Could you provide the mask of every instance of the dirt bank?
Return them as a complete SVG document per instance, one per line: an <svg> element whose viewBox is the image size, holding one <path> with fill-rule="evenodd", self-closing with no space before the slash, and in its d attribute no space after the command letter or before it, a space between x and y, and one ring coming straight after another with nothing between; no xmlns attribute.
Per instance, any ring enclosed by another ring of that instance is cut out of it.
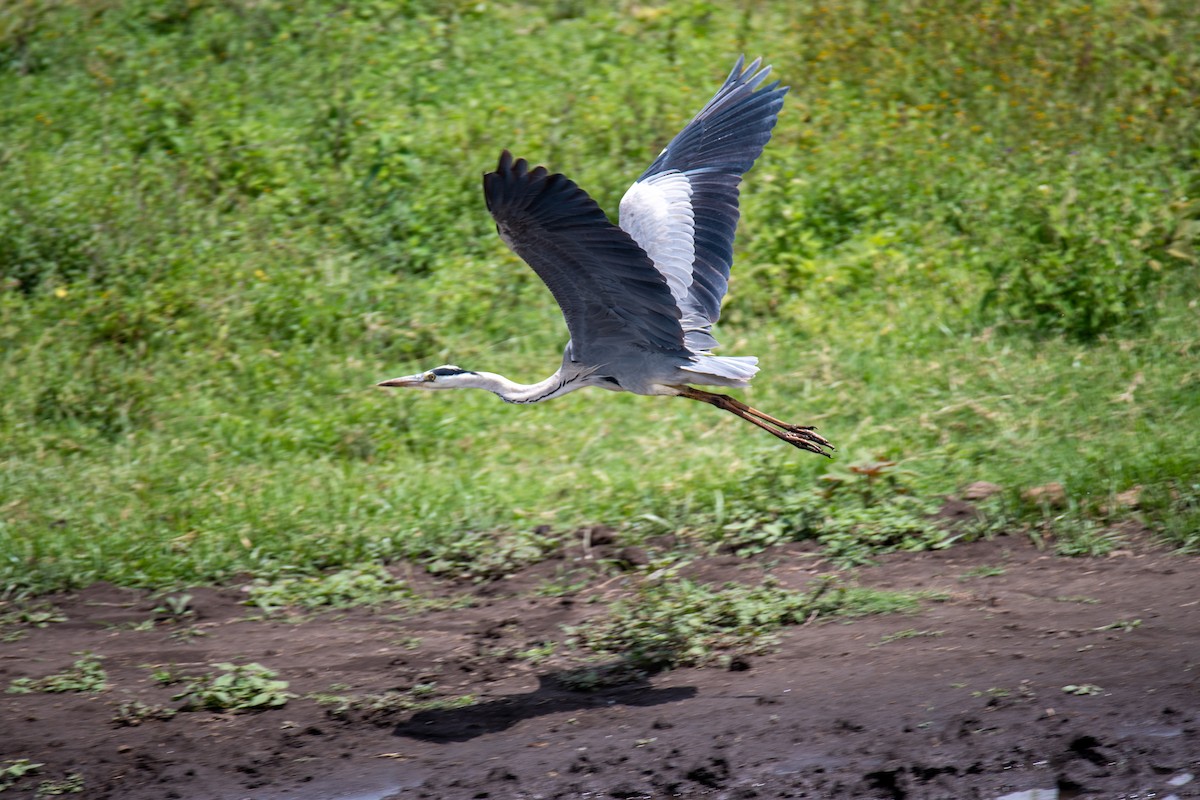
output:
<svg viewBox="0 0 1200 800"><path fill-rule="evenodd" d="M563 640L562 625L583 624L628 590L634 578L590 571L570 555L482 587L444 584L413 571L413 585L425 596L460 600L412 615L399 607L256 620L238 588L193 590L186 619L174 619L144 593L104 586L48 599L66 621L45 623L0 646L0 684L59 672L86 650L102 656L109 687L100 693L0 695L0 760L26 758L44 765L8 790L13 798L81 784L87 798L536 798L993 798L1028 789L1057 789L1060 797L1200 797L1200 752L1200 559L1176 557L1143 546L1097 560L1050 557L1013 535L932 553L890 555L854 577L864 585L934 593L919 613L807 624L786 629L777 652L735 662L735 668L678 669L629 685L590 692L574 691L560 680L570 658L544 644ZM262 663L302 696L258 713L182 712L163 720L126 703L177 710L179 688L155 681L154 668L195 674L223 661ZM755 581L767 572L796 589L830 568L799 547L768 552L751 561L715 556L689 568L705 580ZM435 707L419 711L386 702L339 704L328 697L416 698ZM533 589L574 569L578 588L550 597Z"/></svg>

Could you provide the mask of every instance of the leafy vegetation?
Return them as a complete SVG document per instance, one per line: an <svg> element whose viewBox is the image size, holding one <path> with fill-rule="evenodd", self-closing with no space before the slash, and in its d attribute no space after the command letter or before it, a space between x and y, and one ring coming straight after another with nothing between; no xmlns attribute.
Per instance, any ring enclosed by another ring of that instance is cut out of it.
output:
<svg viewBox="0 0 1200 800"><path fill-rule="evenodd" d="M22 694L36 692L59 693L73 692L96 693L101 692L108 688L107 675L101 664L103 656L85 652L75 654L80 656L69 669L39 679L21 678L12 680L7 689L7 693Z"/></svg>
<svg viewBox="0 0 1200 800"><path fill-rule="evenodd" d="M224 662L210 665L219 672L181 678L184 690L173 698L184 701L183 711L207 710L218 711L252 711L283 706L295 695L287 690L288 682L276 679L276 673L256 662L240 665Z"/></svg>
<svg viewBox="0 0 1200 800"><path fill-rule="evenodd" d="M898 641L914 638L927 637L939 637L943 635L945 631L937 630L920 630L919 629L906 629L882 636L879 642L871 646L877 647Z"/></svg>
<svg viewBox="0 0 1200 800"><path fill-rule="evenodd" d="M890 462L850 466L848 475L832 472L822 476L823 488L805 488L791 475L764 476L750 485L755 488L743 493L732 519L714 528L712 534L720 545L744 554L754 554L770 546L796 541L814 540L822 546L823 553L844 566L866 563L874 555L897 550L914 551L943 548L964 536L977 536L998 525L996 520L982 526L979 521L949 529L935 521L938 503L913 496L892 471ZM1012 516L1000 513L1000 526L1014 522Z"/></svg>
<svg viewBox="0 0 1200 800"><path fill-rule="evenodd" d="M42 781L38 786L35 792L35 798L40 798L82 793L85 788L85 781L83 775L79 773L69 773L63 779Z"/></svg>
<svg viewBox="0 0 1200 800"><path fill-rule="evenodd" d="M13 642L25 637L29 628L44 628L51 624L63 622L67 619L60 610L46 602L17 602L0 600L0 642Z"/></svg>
<svg viewBox="0 0 1200 800"><path fill-rule="evenodd" d="M156 704L152 705L135 700L121 703L112 717L112 721L114 725L125 727L136 727L149 720L165 721L174 717L176 713L174 709Z"/></svg>
<svg viewBox="0 0 1200 800"><path fill-rule="evenodd" d="M192 607L192 595L185 593L180 594L169 594L162 597L160 603L154 610L157 619L173 622L182 622L194 617L195 611Z"/></svg>
<svg viewBox="0 0 1200 800"><path fill-rule="evenodd" d="M486 578L548 555L559 531L656 517L714 540L730 534L750 550L810 530L849 563L880 548L941 546L921 501L985 479L1010 489L1007 518L1038 526L1061 514L1015 503L1020 488L1062 482L1078 528L1118 492L1144 487L1135 514L1175 545L1196 549L1200 466L1200 266L1200 20L1189 2L883 2L713 4L666 0L658 5L290 0L136 3L9 3L0 17L0 577L0 592L33 593L103 581L155 587L336 571L371 562L416 558L444 573ZM840 448L835 466L797 453L700 404L584 392L535 408L509 408L487 394L397 396L372 389L377 380L450 360L527 379L552 370L566 336L549 293L496 239L477 186L503 146L568 173L614 211L623 189L707 97L739 52L765 55L791 90L773 142L747 181L732 289L722 322L723 353L761 356L752 403L782 417L816 425ZM909 492L826 513L800 499L838 464L896 462ZM793 509L771 506L778 480L794 487Z"/></svg>
<svg viewBox="0 0 1200 800"><path fill-rule="evenodd" d="M775 643L775 634L781 627L827 616L857 616L915 609L918 599L912 595L858 587L836 586L826 581L810 592L788 591L769 578L757 586L730 583L718 589L688 580L650 581L641 586L631 599L616 601L609 617L597 625L573 631L580 643L598 652L619 655L625 664L636 669L657 669L719 662L764 651Z"/></svg>
<svg viewBox="0 0 1200 800"><path fill-rule="evenodd" d="M0 761L0 792L10 788L27 775L36 773L45 764L33 762L25 758Z"/></svg>
<svg viewBox="0 0 1200 800"><path fill-rule="evenodd" d="M418 684L405 691L391 690L378 693L347 694L343 693L320 693L309 697L327 708L327 713L336 718L346 719L352 716L363 719L378 718L401 712L415 712L425 710L460 708L474 704L477 699L471 695L436 697L436 684Z"/></svg>
<svg viewBox="0 0 1200 800"><path fill-rule="evenodd" d="M246 587L249 595L248 602L268 611L284 607L323 608L346 608L356 606L368 606L412 600L415 595L405 582L396 578L379 565L367 565L361 567L343 570L324 575L303 577L286 577L273 581L258 579Z"/></svg>

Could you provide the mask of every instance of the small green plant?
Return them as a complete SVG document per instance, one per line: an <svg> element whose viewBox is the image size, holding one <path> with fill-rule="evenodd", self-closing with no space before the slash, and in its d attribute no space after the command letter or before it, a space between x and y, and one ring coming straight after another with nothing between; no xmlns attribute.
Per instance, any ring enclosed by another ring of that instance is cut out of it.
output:
<svg viewBox="0 0 1200 800"><path fill-rule="evenodd" d="M890 634L883 635L878 643L871 646L878 647L893 642L906 639L924 637L939 637L943 635L945 631L937 630L927 630L907 629Z"/></svg>
<svg viewBox="0 0 1200 800"><path fill-rule="evenodd" d="M370 564L317 576L301 577L285 577L273 581L257 580L246 588L249 598L248 602L269 613L285 607L318 608L346 608L358 606L373 606L415 599L415 593L405 582L392 575L382 565Z"/></svg>
<svg viewBox="0 0 1200 800"><path fill-rule="evenodd" d="M48 603L40 602L7 608L11 604L7 602L0 602L0 609L4 609L0 616L0 627L19 625L38 628L44 628L51 624L67 621L67 617L56 607Z"/></svg>
<svg viewBox="0 0 1200 800"><path fill-rule="evenodd" d="M27 775L35 774L45 764L32 762L28 759L23 758L0 762L0 792L10 788Z"/></svg>
<svg viewBox="0 0 1200 800"><path fill-rule="evenodd" d="M571 580L567 577L557 577L540 583L535 590L536 595L546 597L557 597L575 594L587 586L590 581L587 577Z"/></svg>
<svg viewBox="0 0 1200 800"><path fill-rule="evenodd" d="M997 566L982 565L966 571L959 577L959 581L965 581L973 578L990 577L994 577L1004 575L1006 571L1005 568Z"/></svg>
<svg viewBox="0 0 1200 800"><path fill-rule="evenodd" d="M422 638L417 636L407 636L398 639L392 640L392 644L407 650L416 650L420 648L422 643Z"/></svg>
<svg viewBox="0 0 1200 800"><path fill-rule="evenodd" d="M48 603L41 602L29 603L17 603L10 601L0 601L0 642L15 642L27 636L29 628L44 628L51 624L64 622L67 618L59 609Z"/></svg>
<svg viewBox="0 0 1200 800"><path fill-rule="evenodd" d="M436 693L436 685L431 683L413 685L408 691L387 691L379 693L348 694L332 693L311 693L308 698L328 708L329 715L339 719L346 719L353 715L368 719L386 717L394 714L427 710L460 708L475 704L476 698L472 695L468 695L440 698L431 697Z"/></svg>
<svg viewBox="0 0 1200 800"><path fill-rule="evenodd" d="M185 678L175 673L170 669L166 667L153 667L151 677L159 684L165 686L181 683ZM150 665L141 665L144 667L150 667Z"/></svg>
<svg viewBox="0 0 1200 800"><path fill-rule="evenodd" d="M1140 618L1128 620L1118 620L1109 624L1093 628L1094 631L1098 631L1118 630L1122 632L1129 632L1136 629L1142 625L1142 620Z"/></svg>
<svg viewBox="0 0 1200 800"><path fill-rule="evenodd" d="M414 684L409 691L413 697L423 698L433 695L437 689L436 683L429 682Z"/></svg>
<svg viewBox="0 0 1200 800"><path fill-rule="evenodd" d="M1062 596L1056 596L1052 599L1056 602L1073 603L1092 605L1102 604L1102 601L1096 598L1080 595L1066 595Z"/></svg>
<svg viewBox="0 0 1200 800"><path fill-rule="evenodd" d="M296 695L286 690L289 682L276 679L275 672L258 663L241 665L225 662L210 665L220 672L182 679L185 689L173 698L184 701L183 711L209 710L216 711L251 711L283 706Z"/></svg>
<svg viewBox="0 0 1200 800"><path fill-rule="evenodd" d="M177 621L195 614L195 610L191 607L192 595L185 593L184 594L164 596L160 605L155 608L154 612L161 617Z"/></svg>
<svg viewBox="0 0 1200 800"><path fill-rule="evenodd" d="M37 692L56 693L77 692L96 693L104 691L107 687L107 675L101 664L103 657L89 652L75 653L80 656L68 670L39 679L19 678L12 681L7 689L8 693L21 694Z"/></svg>
<svg viewBox="0 0 1200 800"><path fill-rule="evenodd" d="M70 773L61 780L51 780L43 781L37 788L35 794L36 798L52 797L61 795L82 793L85 787L83 775L79 773Z"/></svg>
<svg viewBox="0 0 1200 800"><path fill-rule="evenodd" d="M526 648L515 653L517 659L533 664L539 664L545 662L553 656L559 643L551 640L531 644Z"/></svg>
<svg viewBox="0 0 1200 800"><path fill-rule="evenodd" d="M1102 687L1092 684L1085 683L1076 685L1074 684L1067 685L1062 687L1062 691L1065 693L1078 696L1092 696L1101 694L1104 691Z"/></svg>
<svg viewBox="0 0 1200 800"><path fill-rule="evenodd" d="M151 720L165 721L174 717L177 712L169 707L158 705L148 705L138 701L128 701L119 705L111 720L114 725L125 727L134 727Z"/></svg>

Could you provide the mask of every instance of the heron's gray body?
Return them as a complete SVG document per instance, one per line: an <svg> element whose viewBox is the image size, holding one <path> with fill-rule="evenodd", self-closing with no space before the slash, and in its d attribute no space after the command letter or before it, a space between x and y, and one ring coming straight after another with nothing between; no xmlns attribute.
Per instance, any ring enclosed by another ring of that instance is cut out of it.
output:
<svg viewBox="0 0 1200 800"><path fill-rule="evenodd" d="M646 350L632 349L624 345L601 346L589 351L589 364L575 358L569 343L561 367L549 381L545 400L587 386L646 395L677 395L679 386L689 384L734 388L745 387L758 369L756 357L724 357L682 351L674 355ZM527 399L513 402L534 402Z"/></svg>
<svg viewBox="0 0 1200 800"><path fill-rule="evenodd" d="M787 425L729 398L689 388L694 385L745 388L758 370L755 356L715 356L713 331L728 284L738 217L738 184L768 143L787 89L775 83L760 87L770 70L757 59L747 67L741 57L718 92L668 145L621 199L619 225L613 225L592 198L563 175L536 168L504 151L495 170L484 175L484 195L501 237L543 280L562 310L570 337L560 369L544 381L524 386L492 373L474 372L449 365L412 376L385 381L380 385L425 388L482 388L512 403L537 403L588 386L647 395L674 395L698 399L729 410L795 445L820 453L829 444L806 428Z"/></svg>

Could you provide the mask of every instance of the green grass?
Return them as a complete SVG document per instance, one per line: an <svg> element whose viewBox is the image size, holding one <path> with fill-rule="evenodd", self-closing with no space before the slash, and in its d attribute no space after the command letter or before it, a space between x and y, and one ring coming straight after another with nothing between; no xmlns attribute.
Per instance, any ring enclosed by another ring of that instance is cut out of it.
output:
<svg viewBox="0 0 1200 800"><path fill-rule="evenodd" d="M622 528L650 515L716 537L730 519L772 519L775 482L806 490L843 465L895 460L918 502L980 479L1009 488L1013 520L1053 521L1016 501L1021 487L1064 483L1078 531L1118 492L1143 486L1139 514L1174 546L1200 547L1200 336L1196 242L1200 227L1200 21L1188 3L930 2L717 5L599 6L575 3L213 2L51 4L25 0L0 10L0 580L5 592L39 592L106 580L155 588L224 580L248 572L266 579L408 557L455 573L487 554L475 577L489 577L542 556L559 532L599 521ZM566 332L547 290L497 239L478 189L502 146L571 175L607 208L714 89L738 52L765 55L791 90L773 142L745 184L734 280L720 331L726 354L758 354L765 369L746 398L774 415L818 426L840 448L833 464L801 454L713 409L679 401L584 392L532 409L507 407L488 394L385 394L374 382L449 361L532 381L555 368ZM906 534L867 519L846 540L877 535L900 547Z"/></svg>

